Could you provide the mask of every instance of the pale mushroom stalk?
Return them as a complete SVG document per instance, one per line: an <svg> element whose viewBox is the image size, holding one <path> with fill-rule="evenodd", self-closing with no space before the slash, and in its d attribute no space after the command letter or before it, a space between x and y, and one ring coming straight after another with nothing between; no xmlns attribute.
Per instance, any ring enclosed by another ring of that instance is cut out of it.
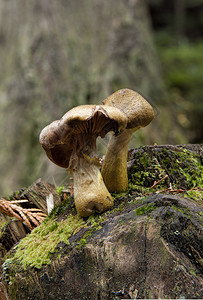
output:
<svg viewBox="0 0 203 300"><path fill-rule="evenodd" d="M77 211L81 216L86 217L90 215L95 212L101 212L113 206L113 200L111 196L104 183L100 170L100 164L99 160L96 156L96 137L90 136L85 136L85 140L81 135L81 141L82 149L85 149L85 154L83 151L79 151L79 153L74 155L71 159L69 170L72 172L73 178L74 196L75 204Z"/></svg>
<svg viewBox="0 0 203 300"><path fill-rule="evenodd" d="M103 104L107 106L111 106L119 109L126 115L127 119L127 125L125 130L121 133L117 135L112 135L109 141L101 172L105 184L107 188L110 192L115 192L119 193L128 189L127 161L128 149L129 144L132 133L139 129L139 128L147 126L151 122L154 117L154 112L151 106L141 95L134 91L129 89L123 89L114 93L104 100Z"/></svg>
<svg viewBox="0 0 203 300"><path fill-rule="evenodd" d="M102 175L104 179L107 189L111 192L117 191L118 193L127 190L128 186L127 166L127 162L128 148L132 132L127 132L125 131L117 136L111 135L106 152L104 161L102 167Z"/></svg>
<svg viewBox="0 0 203 300"><path fill-rule="evenodd" d="M59 166L68 169L73 175L74 198L76 209L80 216L87 217L96 211L97 212L102 212L113 206L113 200L103 181L100 170L100 165L99 160L96 156L96 138L99 136L104 137L108 131L112 131L118 134L125 129L127 120L125 115L118 109L101 105L84 105L73 108L68 112L59 120L53 122L42 130L40 137L40 142L50 160Z"/></svg>

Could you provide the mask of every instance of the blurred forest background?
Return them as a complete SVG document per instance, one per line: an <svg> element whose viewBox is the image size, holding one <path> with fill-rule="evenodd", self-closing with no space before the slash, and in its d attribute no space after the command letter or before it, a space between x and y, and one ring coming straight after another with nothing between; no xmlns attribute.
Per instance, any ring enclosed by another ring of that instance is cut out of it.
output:
<svg viewBox="0 0 203 300"><path fill-rule="evenodd" d="M67 180L67 171L53 165L47 158L38 141L39 134L44 126L56 119L60 119L63 114L74 106L93 103L98 104L110 94L119 89L127 87L142 93L151 101L156 111L156 118L149 126L135 133L131 143L131 147L155 143L160 144L203 143L203 99L203 42L202 38L203 26L203 0L88 0L8 0L0 0L0 195L5 195L31 183L40 177L49 182L58 185L65 184ZM98 154L102 155L107 142L107 138L98 141Z"/></svg>

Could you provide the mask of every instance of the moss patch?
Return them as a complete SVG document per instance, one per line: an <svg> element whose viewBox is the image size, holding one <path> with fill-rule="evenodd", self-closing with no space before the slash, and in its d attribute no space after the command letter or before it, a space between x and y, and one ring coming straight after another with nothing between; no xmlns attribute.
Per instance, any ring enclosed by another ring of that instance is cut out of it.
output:
<svg viewBox="0 0 203 300"><path fill-rule="evenodd" d="M39 268L43 267L42 265L51 263L50 257L55 251L56 246L59 242L63 242L69 245L69 239L71 235L76 233L84 224L84 220L78 216L69 215L68 219L58 222L53 218L47 218L40 226L36 228L28 235L16 246L15 251L14 257L12 259L16 261L16 263L21 265L24 269L28 266Z"/></svg>
<svg viewBox="0 0 203 300"><path fill-rule="evenodd" d="M66 202L55 207L51 214L36 228L28 235L23 239L20 242L14 249L13 253L5 260L4 265L5 266L15 261L15 265L19 265L25 269L28 267L34 267L40 270L45 265L50 264L52 259L60 257L60 245L71 245L71 243L76 241L75 245L77 249L81 249L86 244L89 237L97 230L101 228L101 224L105 219L105 217L97 214L93 215L86 220L75 213L75 210L73 210L74 215L69 213L71 202L68 198ZM83 232L74 240L70 243L70 238L78 233L81 230L87 229Z"/></svg>
<svg viewBox="0 0 203 300"><path fill-rule="evenodd" d="M133 158L134 162L133 166L130 169L128 173L129 181L129 188L133 189L137 189L142 192L148 188L153 185L154 181L158 181L159 180L164 176L165 172L163 168L160 165L156 157L153 157L149 155L141 149L141 150L136 153Z"/></svg>
<svg viewBox="0 0 203 300"><path fill-rule="evenodd" d="M180 149L180 151L175 151L163 149L159 155L159 161L161 161L162 166L169 174L169 180L173 183L179 188L191 189L192 188L203 186L203 176L202 178L203 171L203 167L201 163L200 158L193 152L186 149Z"/></svg>
<svg viewBox="0 0 203 300"><path fill-rule="evenodd" d="M82 238L77 241L76 249L81 249L83 247L87 244L88 240L92 235L94 232L102 228L101 223L105 221L107 219L103 216L97 216L94 215L90 216L86 224L88 228L87 228L88 230L83 234Z"/></svg>
<svg viewBox="0 0 203 300"><path fill-rule="evenodd" d="M135 213L138 217L139 216L151 213L151 212L157 208L154 203L150 204L147 204L143 206L139 207L136 209L135 208Z"/></svg>
<svg viewBox="0 0 203 300"><path fill-rule="evenodd" d="M157 190L172 187L172 189L179 189L188 190L196 188L203 188L203 166L199 157L196 153L183 148L172 149L160 148L158 147L153 149L145 147L134 151L131 162L131 166L128 171L129 183L129 188L142 193L146 193L153 192ZM196 198L200 196L198 191L193 191L187 196ZM167 177L163 180L156 184L154 188L151 188L155 182L157 182L167 175Z"/></svg>
<svg viewBox="0 0 203 300"><path fill-rule="evenodd" d="M198 203L203 203L203 190L189 190L190 191L186 191L184 194L184 196L196 201L200 202ZM201 188L203 189L203 187Z"/></svg>

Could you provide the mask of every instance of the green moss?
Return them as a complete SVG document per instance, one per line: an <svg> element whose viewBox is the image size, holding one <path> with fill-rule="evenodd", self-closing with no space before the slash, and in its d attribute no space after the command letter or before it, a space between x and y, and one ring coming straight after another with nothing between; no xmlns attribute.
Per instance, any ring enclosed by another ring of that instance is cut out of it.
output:
<svg viewBox="0 0 203 300"><path fill-rule="evenodd" d="M151 186L152 186L154 182L159 180L166 174L164 169L161 166L158 161L156 157L149 154L149 153L145 152L144 153L142 149L140 151L136 153L134 157L135 161L134 165L133 166L129 171L128 175L129 179L129 188L135 190L139 191L141 193L145 193L149 191L150 187Z"/></svg>
<svg viewBox="0 0 203 300"><path fill-rule="evenodd" d="M203 204L203 199L202 201L203 197L203 190L188 190L190 191L186 191L185 196L190 198L191 199L195 200L196 201L200 201L198 202Z"/></svg>
<svg viewBox="0 0 203 300"><path fill-rule="evenodd" d="M195 277L196 275L196 270L194 268L190 268L189 272L190 272L191 275Z"/></svg>
<svg viewBox="0 0 203 300"><path fill-rule="evenodd" d="M9 222L9 220L6 221L1 224L0 233L0 237L1 239L2 234L4 230L4 229Z"/></svg>
<svg viewBox="0 0 203 300"><path fill-rule="evenodd" d="M28 266L36 267L40 269L43 265L50 263L53 257L57 258L61 254L57 246L60 241L69 245L69 238L81 229L85 229L78 237L76 241L76 248L80 249L86 244L94 232L102 228L102 224L110 214L114 214L118 211L122 211L125 207L126 203L134 205L138 201L140 206L135 211L136 216L148 215L157 208L154 204L145 204L146 193L151 193L157 189L163 189L169 186L167 180L163 180L152 189L151 187L154 182L161 179L168 173L169 180L173 187L184 186L189 189L202 186L202 181L201 172L203 172L201 163L198 157L193 153L184 149L179 151L160 149L157 152L142 148L134 156L135 163L129 171L129 191L119 194L113 194L114 202L114 208L100 215L94 214L86 220L78 216L74 207L73 198L69 196L67 199L63 200L61 204L55 207L50 215L44 221L41 225L34 230L16 246L14 253L10 260L15 261L15 265L21 265L24 269ZM200 191L196 190L189 191L185 190L188 196L198 198Z"/></svg>
<svg viewBox="0 0 203 300"><path fill-rule="evenodd" d="M98 228L96 227L100 226L100 224L106 220L105 216L101 215L97 216L99 215L95 216L97 215L92 215L88 218L87 225L91 225L93 229L94 228Z"/></svg>
<svg viewBox="0 0 203 300"><path fill-rule="evenodd" d="M105 221L106 220L105 216L101 216L91 215L88 220L87 222L87 226L89 226L88 230L78 242L76 247L77 249L81 249L83 247L87 244L88 240L92 235L94 232L102 228L101 223ZM108 214L108 213L109 212L105 213Z"/></svg>
<svg viewBox="0 0 203 300"><path fill-rule="evenodd" d="M77 248L81 248L87 243L87 239L97 230L101 229L101 224L105 219L105 217L100 215L93 215L86 221L81 217L77 215L70 215L65 219L58 222L56 216L58 211L55 207L55 212L44 220L41 225L36 228L28 235L15 247L14 252L11 257L9 257L5 262L5 266L9 261L9 265L13 261L17 265L21 265L25 270L28 266L33 267L40 269L44 265L51 263L51 258L53 254L58 252L60 250L57 247L58 243L62 242L68 245L70 244L69 239L71 235L76 234L79 230L83 228L87 228L87 232L83 236L82 238L77 241ZM56 256L59 257L60 253Z"/></svg>
<svg viewBox="0 0 203 300"><path fill-rule="evenodd" d="M65 187L63 186L58 186L56 189L56 190L59 196L60 195L61 196L62 195L62 191L63 191Z"/></svg>
<svg viewBox="0 0 203 300"><path fill-rule="evenodd" d="M141 193L152 192L158 189L168 188L171 183L173 189L181 188L186 190L189 189L201 187L203 186L203 167L201 163L200 159L194 152L184 149L179 148L179 151L175 151L170 149L157 149L157 151L153 151L149 149L145 148L141 149L134 154L134 165L130 169L128 173L129 181L129 188L136 190ZM161 180L165 175L169 175L165 180L161 181L152 188L151 187L155 181Z"/></svg>
<svg viewBox="0 0 203 300"><path fill-rule="evenodd" d="M161 160L162 167L170 174L170 179L177 187L181 187L187 189L203 186L203 180L202 175L203 171L203 167L198 156L194 152L183 149L180 151L176 151L163 149L159 155Z"/></svg>
<svg viewBox="0 0 203 300"><path fill-rule="evenodd" d="M154 204L147 204L145 205L144 205L136 209L135 208L135 213L138 217L139 216L151 213L151 212L157 208Z"/></svg>
<svg viewBox="0 0 203 300"><path fill-rule="evenodd" d="M120 193L111 193L112 198L113 196L114 201L118 198L124 197L129 193L127 192L122 192Z"/></svg>
<svg viewBox="0 0 203 300"><path fill-rule="evenodd" d="M82 218L78 216L69 215L67 219L57 222L56 219L51 218L47 218L40 226L36 228L28 235L15 247L15 251L14 255L12 259L18 264L22 265L23 269L28 266L35 267L39 269L45 264L49 264L51 262L50 257L55 251L56 247L59 242L63 242L69 245L69 239L71 235L77 232L80 228L85 226L85 222Z"/></svg>
<svg viewBox="0 0 203 300"><path fill-rule="evenodd" d="M55 209L53 209L48 217L48 218L52 218L64 213L69 207L71 207L70 201L71 202L70 196L67 196L67 198L63 199L63 201L58 205L53 208Z"/></svg>
<svg viewBox="0 0 203 300"><path fill-rule="evenodd" d="M189 208L183 210L183 209L176 207L178 206L172 205L171 208L184 214L188 216L190 216L190 212Z"/></svg>
<svg viewBox="0 0 203 300"><path fill-rule="evenodd" d="M9 222L11 220L9 219L5 221L1 224L1 229L0 227L1 231L2 231Z"/></svg>

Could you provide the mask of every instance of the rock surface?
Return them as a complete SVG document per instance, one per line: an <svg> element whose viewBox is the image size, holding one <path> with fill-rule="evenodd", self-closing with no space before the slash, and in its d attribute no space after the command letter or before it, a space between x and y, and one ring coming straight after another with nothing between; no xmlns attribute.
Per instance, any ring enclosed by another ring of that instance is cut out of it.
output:
<svg viewBox="0 0 203 300"><path fill-rule="evenodd" d="M49 253L50 263L37 264L37 262L24 265L25 249L21 248L21 254L16 257L19 246L12 252L3 265L4 279L10 299L92 299L96 300L117 299L162 298L169 299L186 298L203 299L202 273L203 269L203 244L202 225L203 221L202 198L202 145L192 147L167 146L163 147L157 146L136 149L129 151L129 191L123 194L113 195L115 199L115 205L110 211L81 221L67 237L67 241L59 235L55 250ZM43 224L22 240L27 241L27 248L32 240L33 234L35 241L43 235L43 241L49 241L51 232L55 232L59 223L70 218L77 218L72 197L67 200L48 217L53 226L45 234ZM137 167L139 172L139 181L138 178ZM38 262L42 259L38 256Z"/></svg>

